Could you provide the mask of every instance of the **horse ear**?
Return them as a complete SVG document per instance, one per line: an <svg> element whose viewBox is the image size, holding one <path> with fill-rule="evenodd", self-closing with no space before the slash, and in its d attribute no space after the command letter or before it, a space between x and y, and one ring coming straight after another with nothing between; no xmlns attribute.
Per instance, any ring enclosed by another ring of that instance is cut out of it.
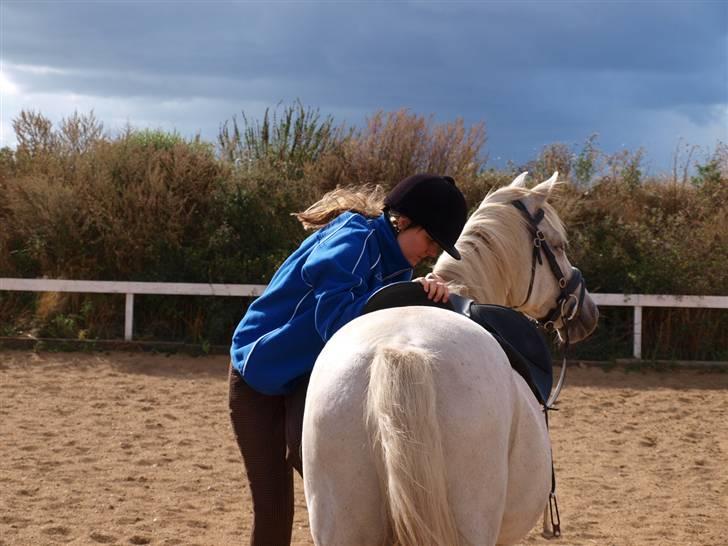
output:
<svg viewBox="0 0 728 546"><path fill-rule="evenodd" d="M525 181L527 174L528 176L528 171L524 171L524 172L518 175L509 185L509 187L518 187L525 188Z"/></svg>
<svg viewBox="0 0 728 546"><path fill-rule="evenodd" d="M538 184L531 191L538 196L537 199L542 202L546 200L557 183L558 175L558 171L555 171L553 175L547 180Z"/></svg>

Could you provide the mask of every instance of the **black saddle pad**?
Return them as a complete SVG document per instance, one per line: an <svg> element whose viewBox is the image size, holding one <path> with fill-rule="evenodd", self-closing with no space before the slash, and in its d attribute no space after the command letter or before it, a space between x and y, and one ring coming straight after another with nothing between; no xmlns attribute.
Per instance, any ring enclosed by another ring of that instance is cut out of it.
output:
<svg viewBox="0 0 728 546"><path fill-rule="evenodd" d="M489 331L502 347L512 366L525 380L540 403L545 404L550 394L553 384L553 375L551 355L547 344L536 325L524 315L512 309L496 305L479 304L461 296L451 294L447 303L436 303L429 299L419 282L401 282L388 285L373 294L365 305L363 314L387 308L407 306L432 306L464 314Z"/></svg>
<svg viewBox="0 0 728 546"><path fill-rule="evenodd" d="M551 354L542 334L532 320L512 309L496 305L473 303L470 308L470 318L482 326L491 333L500 344L509 359L512 366L526 381L539 402L545 405L553 386L553 374Z"/></svg>

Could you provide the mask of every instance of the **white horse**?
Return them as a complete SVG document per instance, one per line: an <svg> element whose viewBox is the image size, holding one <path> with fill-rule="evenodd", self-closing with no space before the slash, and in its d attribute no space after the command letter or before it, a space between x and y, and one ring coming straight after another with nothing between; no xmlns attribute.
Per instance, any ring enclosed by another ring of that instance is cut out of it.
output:
<svg viewBox="0 0 728 546"><path fill-rule="evenodd" d="M502 348L482 327L462 315L432 307L408 307L379 310L352 321L331 338L316 362L308 387L302 441L304 484L313 540L321 546L430 545L444 546L510 544L522 539L536 523L547 503L551 487L550 443L542 408L521 376L513 371ZM548 266L536 265L532 228L524 214L511 204L520 199L532 217L545 212L539 227L561 270L575 274L564 252L565 236L560 220L547 201L557 175L529 190L524 187L525 172L509 185L489 194L470 218L457 245L463 259L457 262L443 253L433 271L451 282L451 290L479 301L518 308L532 317L544 317L562 291ZM598 313L588 292L578 306L575 297L561 303L565 312L552 322L559 334L577 342L595 329Z"/></svg>

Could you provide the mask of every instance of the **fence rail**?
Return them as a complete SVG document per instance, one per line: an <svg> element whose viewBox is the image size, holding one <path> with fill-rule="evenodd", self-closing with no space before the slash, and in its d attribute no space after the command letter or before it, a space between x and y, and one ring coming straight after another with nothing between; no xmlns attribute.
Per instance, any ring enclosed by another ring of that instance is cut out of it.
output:
<svg viewBox="0 0 728 546"><path fill-rule="evenodd" d="M97 281L42 279L0 278L0 291L62 292L89 293L126 294L124 340L131 341L133 336L134 294L211 296L230 297L258 297L267 285L184 283L132 282L126 281ZM598 306L619 306L634 308L633 333L633 356L637 359L641 358L642 335L642 308L647 307L706 308L728 309L728 296L694 296L593 293L591 295Z"/></svg>

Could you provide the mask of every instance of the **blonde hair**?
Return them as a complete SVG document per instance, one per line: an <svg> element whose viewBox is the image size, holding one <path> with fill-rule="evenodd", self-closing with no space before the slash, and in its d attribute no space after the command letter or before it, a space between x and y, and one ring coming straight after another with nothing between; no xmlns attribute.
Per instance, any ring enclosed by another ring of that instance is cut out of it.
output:
<svg viewBox="0 0 728 546"><path fill-rule="evenodd" d="M372 218L379 216L384 208L385 193L382 187L378 186L364 186L341 188L337 188L325 194L320 200L308 207L305 211L293 214L302 224L305 229L315 230L324 226L344 212L351 211Z"/></svg>

